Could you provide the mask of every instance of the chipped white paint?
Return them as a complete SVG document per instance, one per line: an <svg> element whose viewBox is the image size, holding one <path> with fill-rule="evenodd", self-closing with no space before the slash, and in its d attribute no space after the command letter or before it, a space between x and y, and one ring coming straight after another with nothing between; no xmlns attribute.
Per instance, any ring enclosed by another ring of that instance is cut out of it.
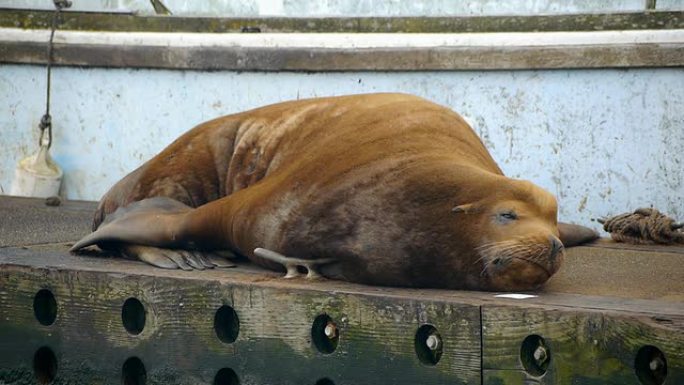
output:
<svg viewBox="0 0 684 385"><path fill-rule="evenodd" d="M246 34L224 33L171 33L129 32L57 31L54 38L55 44L84 45L182 47L191 47L298 48L380 48L489 47L524 47L593 46L637 44L664 44L684 42L684 30L636 30L632 31L556 32L537 33L533 32L507 33L415 33L407 34L385 33L274 33ZM12 28L0 29L0 41L17 42L46 42L49 38L50 30L28 30Z"/></svg>
<svg viewBox="0 0 684 385"><path fill-rule="evenodd" d="M270 16L308 17L317 16L463 16L553 14L615 12L630 12L645 10L645 0L620 0L602 1L580 0L474 0L467 1L445 0L289 0L161 0L176 15L232 16L237 17ZM153 15L154 11L149 0L73 0L73 10L92 11L126 11ZM51 1L41 0L3 0L3 6L8 7L52 9ZM680 0L657 0L656 10L684 10L684 3Z"/></svg>
<svg viewBox="0 0 684 385"><path fill-rule="evenodd" d="M467 116L507 175L531 180L559 196L561 220L591 224L589 219L651 205L681 219L684 213L684 68L658 69L416 72L372 73L251 73L57 67L53 73L54 158L64 170L63 194L69 199L98 199L114 182L152 156L193 125L218 116L289 99L368 92L395 91L416 94L450 107ZM44 67L24 65L1 65L0 70L0 192L7 193L17 162L35 150L38 136L37 127L44 108Z"/></svg>
<svg viewBox="0 0 684 385"><path fill-rule="evenodd" d="M317 48L425 48L446 46L451 47L497 47L501 46L532 47L575 45L587 46L613 44L654 44L681 43L684 39L684 30L637 30L633 31L619 31L520 33L422 33L402 34L380 33L327 33L305 34L278 33L245 34L223 33L167 33L131 32L56 31L54 42L72 45L110 45L133 46L137 45L169 47L222 47ZM45 42L49 37L50 32L46 30L30 30L8 28L0 30L0 41L19 42Z"/></svg>

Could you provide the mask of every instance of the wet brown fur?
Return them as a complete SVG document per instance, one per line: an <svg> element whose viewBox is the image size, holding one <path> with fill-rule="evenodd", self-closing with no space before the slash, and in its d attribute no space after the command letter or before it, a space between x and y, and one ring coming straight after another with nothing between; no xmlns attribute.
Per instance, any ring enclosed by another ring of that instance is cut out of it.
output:
<svg viewBox="0 0 684 385"><path fill-rule="evenodd" d="M551 257L550 240L559 236L556 201L552 195L532 183L506 178L473 130L454 111L414 96L399 94L369 94L285 102L213 120L195 127L138 169L116 184L103 198L94 221L94 229L117 208L149 197L165 196L198 208L168 221L167 237L160 235L149 245L233 250L264 266L275 269L280 267L253 255L255 247L268 248L288 256L307 259L332 258L339 261L323 268L324 276L377 285L505 290L528 290L543 284L559 268L563 255L562 249ZM515 210L520 217L514 223L498 224L494 218L501 209ZM451 211L457 205L464 209Z"/></svg>

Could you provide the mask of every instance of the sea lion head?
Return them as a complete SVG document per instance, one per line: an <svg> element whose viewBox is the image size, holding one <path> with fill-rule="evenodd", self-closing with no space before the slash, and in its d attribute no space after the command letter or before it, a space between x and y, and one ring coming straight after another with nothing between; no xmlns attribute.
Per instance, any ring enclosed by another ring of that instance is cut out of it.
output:
<svg viewBox="0 0 684 385"><path fill-rule="evenodd" d="M467 225L462 227L468 234L474 255L472 254L474 274L479 270L479 275L471 274L469 286L479 289L499 291L531 290L537 288L549 279L560 267L564 258L564 247L559 238L557 219L557 202L553 195L541 188L529 182L510 179L502 177L495 189L488 191L484 198L475 202L456 206L452 210L454 215L461 216L467 221Z"/></svg>

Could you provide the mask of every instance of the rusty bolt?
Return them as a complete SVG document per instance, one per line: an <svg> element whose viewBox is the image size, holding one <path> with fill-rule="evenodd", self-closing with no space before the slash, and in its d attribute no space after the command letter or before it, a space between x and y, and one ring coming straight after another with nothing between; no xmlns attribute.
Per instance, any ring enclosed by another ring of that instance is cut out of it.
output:
<svg viewBox="0 0 684 385"><path fill-rule="evenodd" d="M326 325L324 329L324 333L328 339L333 339L338 336L337 335L337 328L336 324L330 321L326 324Z"/></svg>
<svg viewBox="0 0 684 385"><path fill-rule="evenodd" d="M545 347L541 345L534 350L533 357L537 365L540 366L544 364L548 359L548 353Z"/></svg>
<svg viewBox="0 0 684 385"><path fill-rule="evenodd" d="M664 364L661 358L659 357L655 357L650 361L649 366L650 370L654 372L660 370L662 367L663 369Z"/></svg>
<svg viewBox="0 0 684 385"><path fill-rule="evenodd" d="M438 350L441 346L441 339L438 335L434 334L430 334L427 338L425 343L430 350L434 351Z"/></svg>

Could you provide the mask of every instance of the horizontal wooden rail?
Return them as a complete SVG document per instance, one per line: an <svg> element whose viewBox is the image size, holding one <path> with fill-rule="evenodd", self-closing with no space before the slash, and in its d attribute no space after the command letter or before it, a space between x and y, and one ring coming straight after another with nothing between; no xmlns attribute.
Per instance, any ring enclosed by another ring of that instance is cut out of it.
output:
<svg viewBox="0 0 684 385"><path fill-rule="evenodd" d="M226 34L58 31L55 36L54 62L59 65L210 70L260 71L424 71L547 69L625 67L669 67L684 66L684 30L641 30L633 31L514 33L416 34ZM46 62L45 46L49 35L49 30L0 29L0 62L11 63L42 64Z"/></svg>
<svg viewBox="0 0 684 385"><path fill-rule="evenodd" d="M658 29L684 29L684 11L657 11L617 13L511 16L424 17L260 17L256 18L149 16L115 13L72 12L63 11L60 29L90 31L149 32L206 32L213 33L236 32L258 32L271 33L288 32L311 33L347 32L360 33L447 33L480 32L580 31ZM0 27L31 29L47 29L51 26L52 11L5 9L0 8Z"/></svg>

